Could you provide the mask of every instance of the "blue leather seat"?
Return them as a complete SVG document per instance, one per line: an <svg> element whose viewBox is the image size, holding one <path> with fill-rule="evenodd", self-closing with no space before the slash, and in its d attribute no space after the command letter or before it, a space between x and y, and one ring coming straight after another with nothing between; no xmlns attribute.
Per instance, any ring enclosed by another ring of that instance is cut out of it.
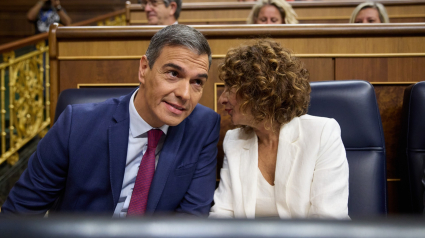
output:
<svg viewBox="0 0 425 238"><path fill-rule="evenodd" d="M346 149L349 166L349 203L348 201L349 214L351 217L360 216L383 215L387 214L386 173L386 168L385 145L382 125L374 89L370 83L363 81L351 80L353 81L338 81L312 82L311 103L307 114L319 116L334 118L339 124L341 128L342 139Z"/></svg>
<svg viewBox="0 0 425 238"><path fill-rule="evenodd" d="M134 87L119 87L115 88L90 88L72 89L68 89L61 92L58 98L58 101L56 106L54 122L55 120L55 123L59 116L67 106L72 104L93 103L100 102L104 101L109 98L119 97L128 94L136 88Z"/></svg>
<svg viewBox="0 0 425 238"><path fill-rule="evenodd" d="M401 155L406 166L407 175L403 176L402 179L403 185L407 187L406 195L408 212L418 213L422 213L424 209L424 185L422 181L424 177L425 161L425 85L425 81L422 81L406 88L404 93L403 110L402 116L403 114L402 141L402 151Z"/></svg>

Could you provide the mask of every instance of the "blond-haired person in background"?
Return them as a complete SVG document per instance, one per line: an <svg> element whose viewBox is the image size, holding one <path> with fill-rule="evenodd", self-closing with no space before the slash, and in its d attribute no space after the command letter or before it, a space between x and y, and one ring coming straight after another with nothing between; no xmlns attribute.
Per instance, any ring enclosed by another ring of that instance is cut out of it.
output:
<svg viewBox="0 0 425 238"><path fill-rule="evenodd" d="M290 4L283 0L259 0L253 7L248 17L247 22L249 24L298 24L297 16L295 12Z"/></svg>
<svg viewBox="0 0 425 238"><path fill-rule="evenodd" d="M389 18L385 8L382 4L375 2L366 2L359 4L354 10L351 16L349 23L390 23Z"/></svg>

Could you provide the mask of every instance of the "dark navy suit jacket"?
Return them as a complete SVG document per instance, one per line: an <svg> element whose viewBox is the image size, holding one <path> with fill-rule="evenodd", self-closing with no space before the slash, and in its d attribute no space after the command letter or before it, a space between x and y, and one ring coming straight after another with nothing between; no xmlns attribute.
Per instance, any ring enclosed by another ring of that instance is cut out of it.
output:
<svg viewBox="0 0 425 238"><path fill-rule="evenodd" d="M27 169L11 191L8 198L2 207L2 213L44 214L48 209L66 212L82 212L112 214L120 196L125 169L129 130L129 102L131 94L118 98L109 99L101 103L72 105L67 107L58 120L39 144L36 152L31 156ZM199 215L207 215L211 206L216 180L216 159L220 125L220 116L210 109L198 104L190 116L177 126L173 126L169 128L159 159L149 194L146 214L177 212Z"/></svg>

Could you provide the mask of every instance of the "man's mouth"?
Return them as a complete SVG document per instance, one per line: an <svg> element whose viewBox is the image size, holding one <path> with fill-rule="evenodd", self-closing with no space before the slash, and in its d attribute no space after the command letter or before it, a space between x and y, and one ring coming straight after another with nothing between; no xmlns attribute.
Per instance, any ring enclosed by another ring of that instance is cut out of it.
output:
<svg viewBox="0 0 425 238"><path fill-rule="evenodd" d="M168 102L164 102L166 105L169 111L170 110L172 113L180 115L181 114L186 110L184 107L179 105L170 103Z"/></svg>
<svg viewBox="0 0 425 238"><path fill-rule="evenodd" d="M232 114L230 113L234 110L230 109L225 109L225 111L227 111L230 116Z"/></svg>
<svg viewBox="0 0 425 238"><path fill-rule="evenodd" d="M150 18L157 16L154 14L148 14L147 17Z"/></svg>

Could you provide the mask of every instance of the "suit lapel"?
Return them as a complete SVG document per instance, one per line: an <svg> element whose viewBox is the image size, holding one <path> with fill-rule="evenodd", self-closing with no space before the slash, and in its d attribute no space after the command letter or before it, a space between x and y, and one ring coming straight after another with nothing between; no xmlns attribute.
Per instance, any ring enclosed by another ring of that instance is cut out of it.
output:
<svg viewBox="0 0 425 238"><path fill-rule="evenodd" d="M280 217L291 217L291 212L287 203L287 189L289 177L291 173L295 159L299 157L299 148L297 142L299 135L299 122L300 118L296 117L287 124L283 125L280 130L278 151L276 164L275 181L275 191L276 203L278 211Z"/></svg>
<svg viewBox="0 0 425 238"><path fill-rule="evenodd" d="M177 126L169 127L165 141L159 157L158 163L150 189L147 204L146 213L153 213L155 210L159 201L165 186L166 182L171 171L180 147L184 135L186 120L185 120Z"/></svg>
<svg viewBox="0 0 425 238"><path fill-rule="evenodd" d="M255 212L257 184L258 152L258 140L256 134L252 132L252 136L246 141L243 147L243 150L240 154L240 170L239 172L242 183L242 192L243 202L245 213L247 218L255 218Z"/></svg>
<svg viewBox="0 0 425 238"><path fill-rule="evenodd" d="M128 144L129 130L129 101L134 91L130 94L122 97L113 116L114 122L108 129L109 154L110 166L110 180L113 199L115 207L118 202L122 187L125 170L126 161Z"/></svg>

